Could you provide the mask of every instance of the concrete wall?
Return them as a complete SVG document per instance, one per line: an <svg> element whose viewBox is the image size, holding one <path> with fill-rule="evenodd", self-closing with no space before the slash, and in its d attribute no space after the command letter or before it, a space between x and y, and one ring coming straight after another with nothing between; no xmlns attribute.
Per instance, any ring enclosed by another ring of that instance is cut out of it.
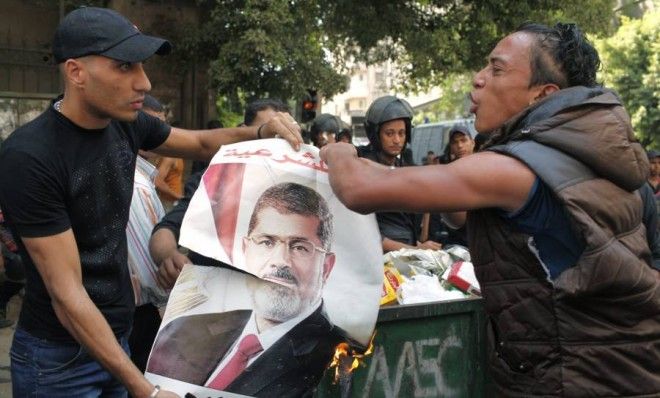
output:
<svg viewBox="0 0 660 398"><path fill-rule="evenodd" d="M60 93L62 89L56 67L52 64L51 47L52 37L63 9L62 2L57 0L0 0L0 98L48 98ZM175 51L167 57L152 57L145 67L153 85L151 93L169 108L170 121L178 121L183 128L202 128L209 119L215 117L214 97L208 90L207 65L198 65L191 71L183 73L173 67L176 56L176 43L172 42ZM197 8L195 0L108 0L107 5L126 16L145 33L168 38L168 33L172 32L175 24L185 22L198 23L203 13Z"/></svg>
<svg viewBox="0 0 660 398"><path fill-rule="evenodd" d="M164 57L157 56L150 59L145 66L153 85L151 94L167 105L170 111L168 114L171 122L179 122L184 128L200 128L205 127L207 120L216 116L214 103L215 99L208 89L207 65L196 65L192 70L182 74L174 69L177 42L171 39L171 32L176 28L175 24L190 23L198 23L203 17L203 11L198 9L194 0L111 0L108 6L118 11L130 19L144 33L170 39L174 48L172 54Z"/></svg>
<svg viewBox="0 0 660 398"><path fill-rule="evenodd" d="M2 0L0 7L0 92L5 92L28 94L51 94L61 91L61 85L56 68L52 65L50 51L51 38L59 19L59 6L57 1L49 2L41 2L34 0Z"/></svg>

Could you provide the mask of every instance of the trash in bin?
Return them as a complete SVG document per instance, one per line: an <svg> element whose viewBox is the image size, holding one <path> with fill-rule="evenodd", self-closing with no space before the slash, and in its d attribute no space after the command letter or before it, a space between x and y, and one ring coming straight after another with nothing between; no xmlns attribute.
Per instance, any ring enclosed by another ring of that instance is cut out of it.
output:
<svg viewBox="0 0 660 398"><path fill-rule="evenodd" d="M394 267L386 265L384 268L384 275L382 291L381 296L380 305L388 304L397 300L397 296L396 292L399 287L403 281L403 279L398 270Z"/></svg>
<svg viewBox="0 0 660 398"><path fill-rule="evenodd" d="M467 293L471 293L479 296L481 295L480 286L475 274L473 265L471 262L458 260L443 274L442 278L446 280L458 288Z"/></svg>
<svg viewBox="0 0 660 398"><path fill-rule="evenodd" d="M384 255L384 262L397 268L402 275L411 276L415 274L435 275L440 276L454 261L448 252L441 250L417 249L400 249L400 250L389 252Z"/></svg>
<svg viewBox="0 0 660 398"><path fill-rule="evenodd" d="M464 293L458 290L452 289L448 290L443 287L438 279L435 275L431 276L423 275L415 275L410 278L406 278L397 291L397 300L399 304L413 304L445 300L462 299L466 297Z"/></svg>
<svg viewBox="0 0 660 398"><path fill-rule="evenodd" d="M384 254L384 280L381 298L381 306L392 303L396 300L400 304L413 304L436 301L463 299L472 294L480 295L480 290L470 261L470 254L466 247L455 245L442 250L404 249ZM456 267L452 273L452 267Z"/></svg>
<svg viewBox="0 0 660 398"><path fill-rule="evenodd" d="M471 262L471 257L469 251L465 246L458 245L447 246L444 250L455 260L453 261L461 260Z"/></svg>

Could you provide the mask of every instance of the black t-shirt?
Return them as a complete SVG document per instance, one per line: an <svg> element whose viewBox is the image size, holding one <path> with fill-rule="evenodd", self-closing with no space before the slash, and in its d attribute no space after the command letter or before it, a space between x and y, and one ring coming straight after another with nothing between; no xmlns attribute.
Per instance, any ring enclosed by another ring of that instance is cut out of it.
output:
<svg viewBox="0 0 660 398"><path fill-rule="evenodd" d="M417 241L417 228L414 223L415 218L414 214L402 212L376 212L376 218L380 233L383 238L388 238L392 240L406 244L415 246Z"/></svg>
<svg viewBox="0 0 660 398"><path fill-rule="evenodd" d="M89 296L105 317L117 336L125 335L130 329L135 304L127 265L126 229L132 192L135 166L138 149L152 149L162 144L170 134L170 127L158 119L140 111L136 122L129 123L112 121L105 129L89 130L80 128L50 106L38 118L18 129L0 147L0 205L10 226L16 237L47 237L72 229L80 256L83 284ZM74 341L72 337L60 323L52 307L50 297L36 268L19 239L20 250L24 258L27 287L19 322L20 326L37 337L58 341Z"/></svg>

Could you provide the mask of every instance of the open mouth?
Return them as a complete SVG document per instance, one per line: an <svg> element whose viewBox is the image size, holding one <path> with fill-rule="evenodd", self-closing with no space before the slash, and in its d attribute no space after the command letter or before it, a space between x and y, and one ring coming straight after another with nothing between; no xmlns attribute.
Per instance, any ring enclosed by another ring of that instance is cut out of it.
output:
<svg viewBox="0 0 660 398"><path fill-rule="evenodd" d="M476 113L478 106L471 92L469 95L469 97L471 104L469 110L470 113Z"/></svg>

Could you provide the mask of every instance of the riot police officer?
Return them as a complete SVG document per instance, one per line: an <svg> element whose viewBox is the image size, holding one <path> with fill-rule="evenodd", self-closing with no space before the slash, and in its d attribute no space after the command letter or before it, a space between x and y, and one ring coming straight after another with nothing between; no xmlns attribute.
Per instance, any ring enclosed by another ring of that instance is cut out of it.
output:
<svg viewBox="0 0 660 398"><path fill-rule="evenodd" d="M403 155L407 144L411 141L413 111L408 102L395 96L385 96L377 99L372 103L367 111L364 124L369 144L358 148L358 155L371 160L393 168L411 165ZM396 212L377 212L376 216L383 241L383 251L387 252L404 248L419 248L436 250L442 248L439 243L432 241L419 242L420 217L412 213Z"/></svg>
<svg viewBox="0 0 660 398"><path fill-rule="evenodd" d="M341 142L352 143L352 136L350 128L338 117L331 114L324 113L320 115L315 119L310 128L310 135L312 143L317 147L320 148L329 143Z"/></svg>

